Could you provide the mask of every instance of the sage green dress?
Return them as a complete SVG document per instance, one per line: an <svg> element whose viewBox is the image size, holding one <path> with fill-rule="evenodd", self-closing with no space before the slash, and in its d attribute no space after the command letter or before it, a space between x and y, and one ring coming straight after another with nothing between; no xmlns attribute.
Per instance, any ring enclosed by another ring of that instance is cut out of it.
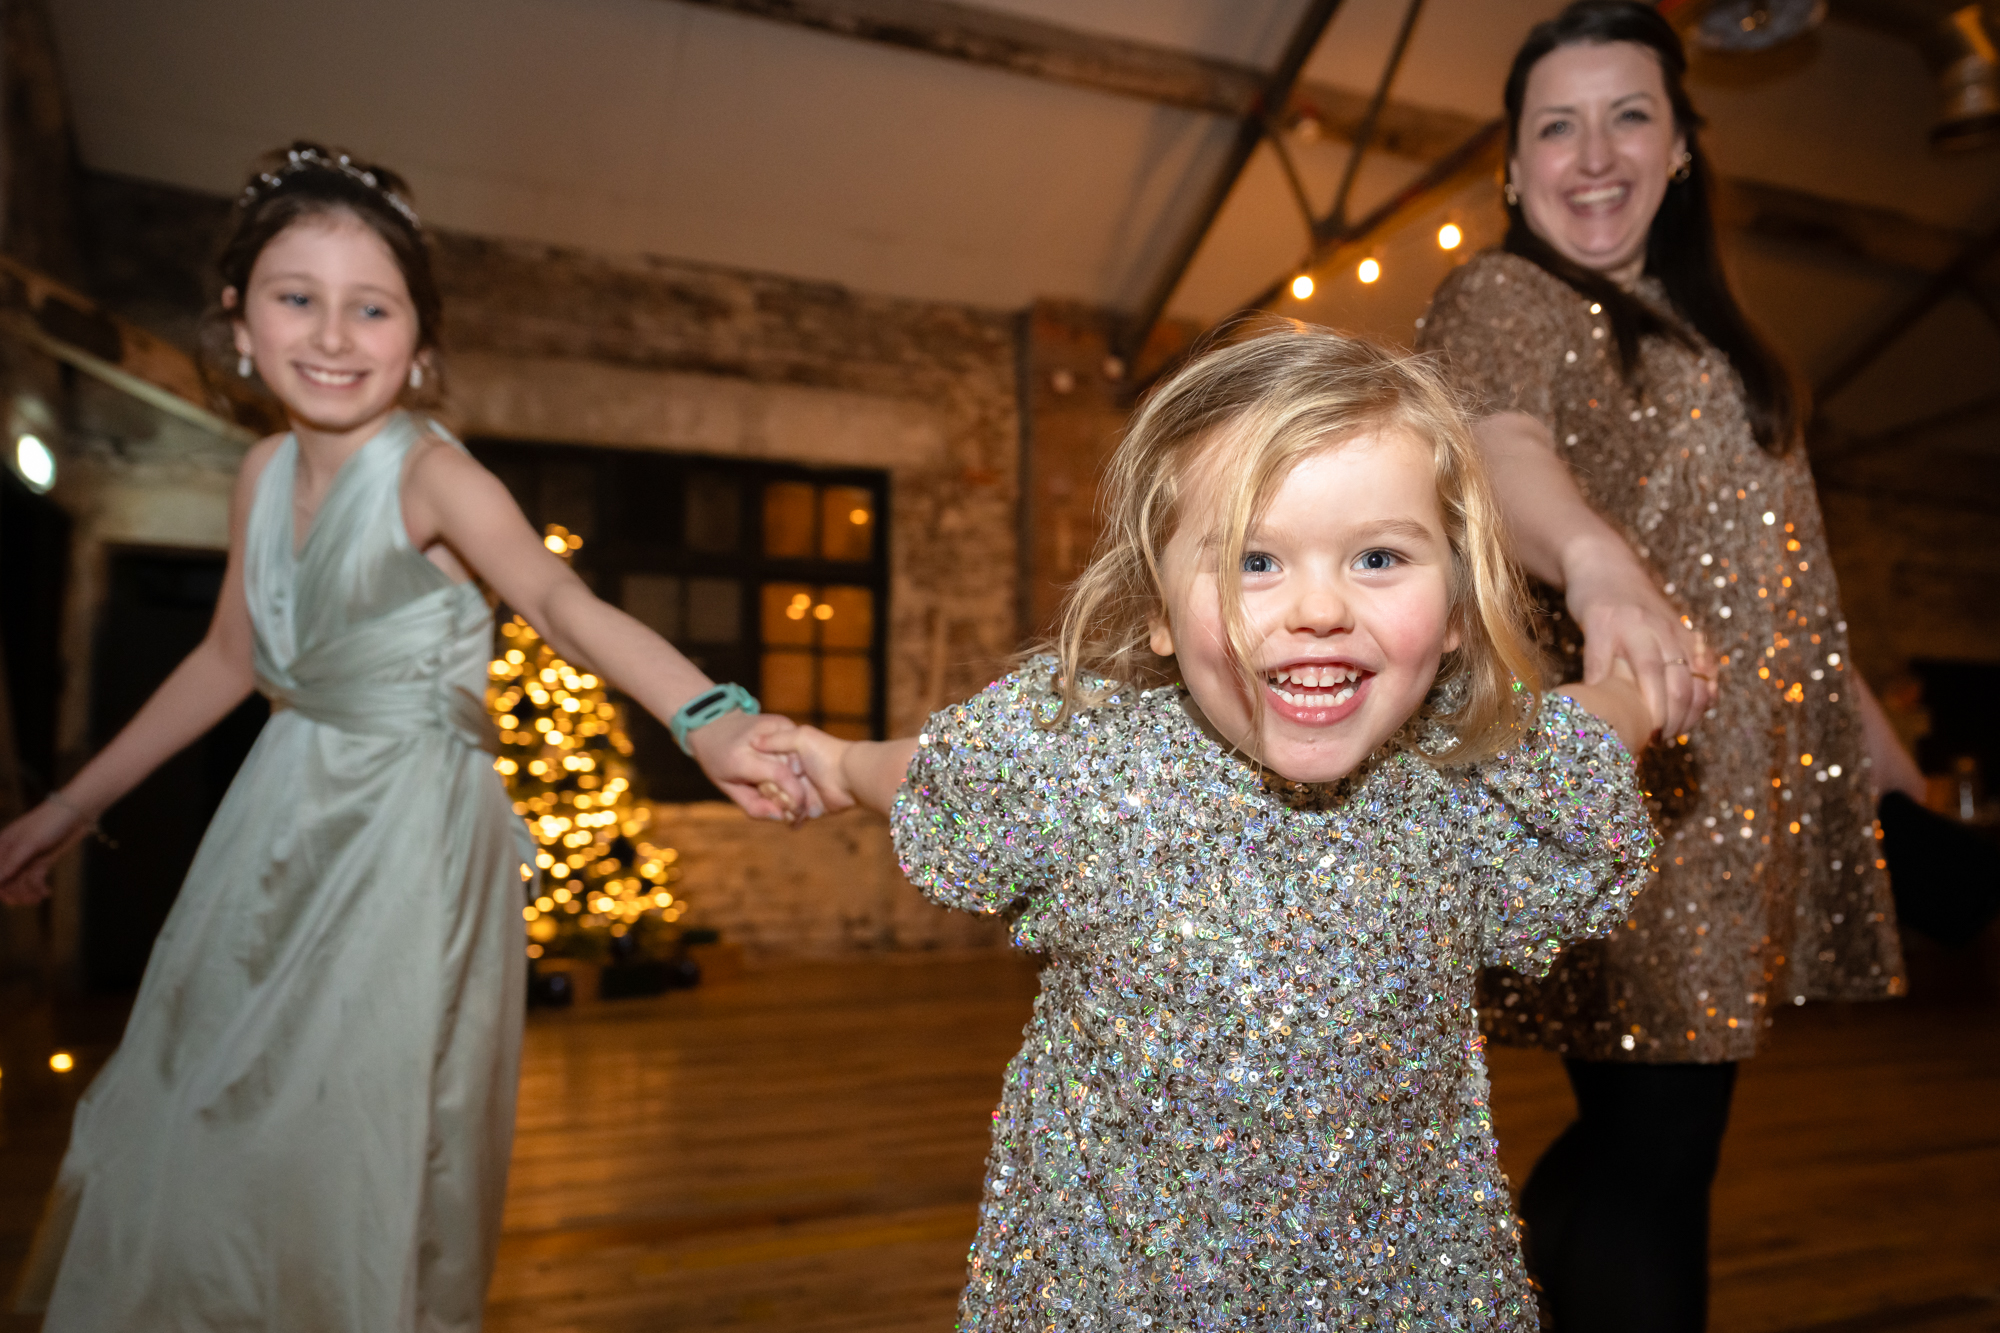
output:
<svg viewBox="0 0 2000 1333"><path fill-rule="evenodd" d="M276 1331L294 1333L391 1333L478 1329L496 1242L512 1136L523 999L523 829L492 767L483 697L492 613L476 585L455 582L410 545L400 512L400 477L423 427L402 413L346 461L296 557L292 519L297 441L285 439L258 482L245 540L244 567L259 687L274 710L218 811L154 948L120 1049L85 1094L23 1293L29 1308L47 1300L46 1333Z"/></svg>

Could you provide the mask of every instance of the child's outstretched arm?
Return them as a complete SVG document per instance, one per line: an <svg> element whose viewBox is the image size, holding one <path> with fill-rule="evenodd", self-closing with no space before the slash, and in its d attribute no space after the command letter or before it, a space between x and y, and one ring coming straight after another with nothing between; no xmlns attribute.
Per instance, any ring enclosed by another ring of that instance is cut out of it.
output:
<svg viewBox="0 0 2000 1333"><path fill-rule="evenodd" d="M1649 742L1655 731L1650 711L1632 667L1621 657L1612 660L1610 673L1596 683L1573 682L1556 687L1552 693L1569 698L1611 726L1629 751L1636 756Z"/></svg>
<svg viewBox="0 0 2000 1333"><path fill-rule="evenodd" d="M598 599L575 572L548 552L501 482L464 452L436 443L413 461L404 486L404 519L410 538L419 551L441 541L520 613L560 654L612 682L664 723L716 684L668 642L622 610ZM688 733L691 753L712 781L753 818L800 819L813 808L812 795L787 763L757 748L758 739L794 725L784 717L731 712Z"/></svg>
<svg viewBox="0 0 2000 1333"><path fill-rule="evenodd" d="M1476 769L1477 779L1464 787L1465 805L1454 819L1466 833L1460 862L1453 868L1474 890L1481 964L1510 967L1531 978L1545 975L1563 947L1580 939L1607 934L1630 913L1632 900L1649 882L1657 843L1633 759L1652 734L1652 717L1630 668L1620 659L1605 678L1593 684L1563 685L1546 692L1536 725L1521 745Z"/></svg>
<svg viewBox="0 0 2000 1333"><path fill-rule="evenodd" d="M846 809L858 803L887 816L919 743L914 736L878 742L859 742L839 739L808 725L793 730L759 738L759 747L768 753L796 755L808 781L815 787L829 812Z"/></svg>

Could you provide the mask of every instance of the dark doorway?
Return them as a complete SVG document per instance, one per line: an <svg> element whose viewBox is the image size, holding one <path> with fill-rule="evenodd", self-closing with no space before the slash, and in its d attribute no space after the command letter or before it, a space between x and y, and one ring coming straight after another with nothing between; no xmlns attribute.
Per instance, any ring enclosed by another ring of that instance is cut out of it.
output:
<svg viewBox="0 0 2000 1333"><path fill-rule="evenodd" d="M82 958L86 986L98 992L136 988L156 936L178 892L205 829L269 713L267 702L254 695L198 741L170 760L103 816L102 825L113 846L91 843L86 864L82 920ZM124 725L205 634L221 589L225 563L222 553L122 549L109 555L107 594L94 643L91 712L92 748L101 747Z"/></svg>
<svg viewBox="0 0 2000 1333"><path fill-rule="evenodd" d="M11 471L0 469L0 566L9 572L4 594L0 594L0 660L3 664L25 803L40 801L54 783L56 705L63 684L59 630L66 587L71 523L66 513L53 501L28 489Z"/></svg>

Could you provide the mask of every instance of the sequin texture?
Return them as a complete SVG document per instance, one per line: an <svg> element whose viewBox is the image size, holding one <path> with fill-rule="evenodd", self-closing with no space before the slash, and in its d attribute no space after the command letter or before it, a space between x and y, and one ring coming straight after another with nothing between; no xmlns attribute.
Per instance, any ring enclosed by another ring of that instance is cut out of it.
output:
<svg viewBox="0 0 2000 1333"><path fill-rule="evenodd" d="M1541 972L1566 941L1614 928L1644 884L1653 841L1628 754L1604 724L1566 700L1549 699L1539 724L1508 754L1468 771L1442 771L1393 743L1340 783L1310 789L1267 777L1208 738L1188 717L1176 687L1119 696L1044 730L1052 662L1041 658L929 722L891 816L903 872L937 903L1012 918L1016 942L1048 957L1024 1044L1006 1072L959 1328L967 1330L1125 1330L1533 1329L1536 1321L1488 1114L1488 1082L1473 1007L1474 974L1485 963Z"/></svg>
<svg viewBox="0 0 2000 1333"><path fill-rule="evenodd" d="M1418 343L1438 351L1488 410L1521 410L1545 423L1591 505L1617 527L1720 658L1718 703L1682 743L1653 746L1640 769L1662 837L1659 886L1608 939L1578 946L1546 980L1494 974L1483 994L1488 1035L1591 1059L1669 1062L1740 1060L1754 1054L1772 1006L1814 999L1867 999L1900 993L1902 961L1879 850L1862 731L1848 677L1853 667L1817 498L1802 449L1776 457L1754 442L1738 377L1715 348L1646 335L1631 382L1621 372L1608 317L1587 298L1524 258L1490 251L1462 264L1439 288ZM1543 635L1561 676L1580 675L1582 635L1550 591ZM1646 277L1634 294L1668 313L1663 287Z"/></svg>

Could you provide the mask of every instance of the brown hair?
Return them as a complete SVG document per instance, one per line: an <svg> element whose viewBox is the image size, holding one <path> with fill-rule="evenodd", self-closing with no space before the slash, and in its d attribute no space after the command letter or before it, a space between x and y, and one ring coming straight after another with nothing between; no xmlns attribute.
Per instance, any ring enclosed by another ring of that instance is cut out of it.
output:
<svg viewBox="0 0 2000 1333"><path fill-rule="evenodd" d="M1223 618L1238 670L1260 708L1262 692L1250 673L1254 655L1237 576L1249 530L1300 461L1369 432L1399 432L1430 450L1451 561L1450 614L1461 643L1444 657L1425 715L1446 729L1453 741L1435 760L1457 766L1504 750L1534 706L1540 667L1524 628L1527 602L1504 546L1503 527L1462 403L1430 360L1396 353L1365 340L1290 321L1258 321L1248 338L1203 352L1145 398L1107 468L1104 533L1089 565L1069 591L1055 639L1045 647L1059 659L1057 685L1062 701L1050 724L1119 690L1162 683L1174 675L1149 648L1151 623L1165 614L1160 558L1180 522L1215 520L1214 553ZM1181 502L1189 479L1212 455L1222 503L1212 517L1184 514Z"/></svg>
<svg viewBox="0 0 2000 1333"><path fill-rule="evenodd" d="M1699 139L1704 123L1685 90L1686 55L1675 28L1653 5L1633 0L1575 0L1555 17L1533 27L1514 58L1503 91L1509 156L1516 152L1527 84L1535 64L1556 50L1572 46L1632 42L1657 59L1677 130L1683 135L1689 156L1685 177L1671 181L1648 231L1645 272L1661 282L1676 315L1725 357L1741 382L1752 436L1770 454L1785 454L1801 437L1811 413L1810 393L1792 366L1736 302L1723 267L1714 216L1715 173ZM1673 338L1691 346L1685 331L1605 276L1566 259L1532 229L1519 202L1505 204L1509 225L1501 248L1528 259L1604 308L1618 349L1622 371L1629 380L1638 366L1640 337L1648 334Z"/></svg>
<svg viewBox="0 0 2000 1333"><path fill-rule="evenodd" d="M438 347L443 303L432 272L427 241L409 204L410 191L398 173L312 142L301 140L260 157L237 200L230 230L215 261L222 288L237 292L238 309L224 308L218 299L209 316L211 351L226 363L235 360L227 339L257 258L268 244L289 227L304 221L346 213L373 231L387 246L406 284L418 322L418 352Z"/></svg>

